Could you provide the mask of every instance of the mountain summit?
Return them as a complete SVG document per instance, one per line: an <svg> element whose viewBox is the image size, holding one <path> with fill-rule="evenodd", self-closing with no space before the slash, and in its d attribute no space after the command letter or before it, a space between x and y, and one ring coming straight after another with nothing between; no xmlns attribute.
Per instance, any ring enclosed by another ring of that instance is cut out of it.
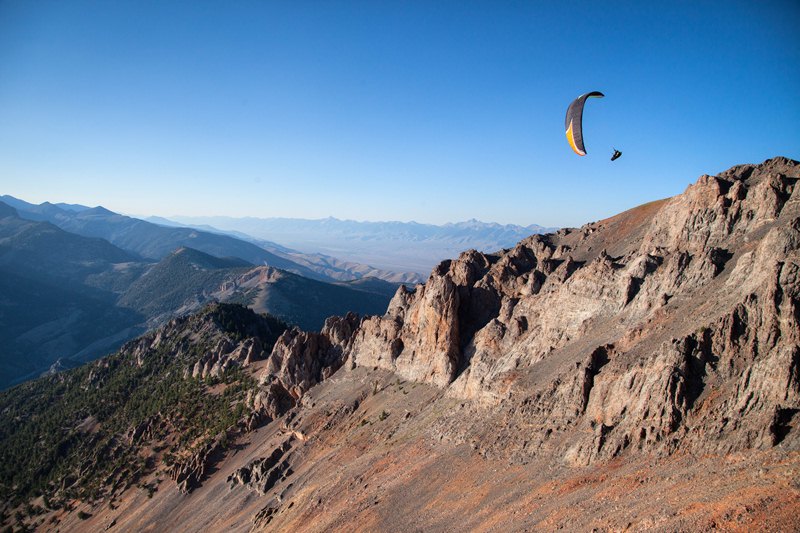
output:
<svg viewBox="0 0 800 533"><path fill-rule="evenodd" d="M61 529L282 531L390 530L787 530L794 529L800 497L796 473L800 465L800 217L800 162L777 157L758 165L741 165L715 176L702 176L679 196L646 204L581 228L531 236L497 255L471 251L437 265L425 284L399 288L384 316L329 318L321 332L283 331L272 349L240 357L249 333L230 320L254 321L245 311L225 312L227 331L240 333L190 368L170 373L175 387L196 386L211 396L229 391L239 422L219 433L226 417L188 443L169 430L170 411L154 412L147 425L128 430L144 464L135 480L140 489L122 489L126 480L113 476L66 507L37 504L26 517L23 503L40 494L64 502L66 482L86 471L78 464L45 477L21 499L7 473L0 486L15 499L4 508L5 523L60 524ZM199 329L190 334L163 329L129 346L142 362L195 353L193 345L209 346ZM0 397L3 428L40 416L35 409L22 417L8 405L34 405L16 388ZM73 422L75 443L91 439L100 407L83 409ZM73 384L102 394L102 383L118 373ZM28 424L25 442L48 442ZM63 409L55 399L40 409ZM3 435L2 447L15 438L12 431ZM110 420L99 427L126 427ZM66 371L65 382L81 370Z"/></svg>

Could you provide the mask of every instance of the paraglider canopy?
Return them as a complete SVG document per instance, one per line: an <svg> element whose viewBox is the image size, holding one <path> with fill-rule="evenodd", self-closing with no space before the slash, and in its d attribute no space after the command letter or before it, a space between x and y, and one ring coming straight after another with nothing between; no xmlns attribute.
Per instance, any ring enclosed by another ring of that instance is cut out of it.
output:
<svg viewBox="0 0 800 533"><path fill-rule="evenodd" d="M565 123L567 140L575 153L581 156L587 155L583 141L582 122L583 111L585 103L588 98L601 98L605 96L602 92L594 91L582 95L575 99L569 106L567 111Z"/></svg>

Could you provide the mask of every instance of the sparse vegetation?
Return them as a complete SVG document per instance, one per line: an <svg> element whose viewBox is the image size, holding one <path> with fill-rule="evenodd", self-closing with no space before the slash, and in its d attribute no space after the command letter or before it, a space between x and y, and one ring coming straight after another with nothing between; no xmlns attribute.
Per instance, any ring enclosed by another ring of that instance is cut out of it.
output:
<svg viewBox="0 0 800 533"><path fill-rule="evenodd" d="M188 342L187 335L174 335L156 348L142 352L137 341L133 341L116 354L76 369L23 384L0 394L0 499L16 505L41 495L47 496L47 506L57 510L69 498L92 501L123 491L153 470L157 462L149 451L151 445L169 449L162 458L166 465L175 462L175 456L201 445L237 424L248 413L244 401L255 381L238 367L228 370L217 379L226 385L222 393L210 394L206 381L191 377L187 370L213 347L214 337L199 336L197 341ZM271 346L286 326L276 319L257 315L243 307L234 305L216 305L177 324L188 332L212 320L229 339L238 340L258 335L266 346ZM151 495L156 486L145 486Z"/></svg>

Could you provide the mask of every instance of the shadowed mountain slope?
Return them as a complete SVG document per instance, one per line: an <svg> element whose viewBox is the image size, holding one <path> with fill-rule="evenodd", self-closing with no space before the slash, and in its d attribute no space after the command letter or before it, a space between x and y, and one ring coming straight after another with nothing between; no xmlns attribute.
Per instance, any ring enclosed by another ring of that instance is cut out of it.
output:
<svg viewBox="0 0 800 533"><path fill-rule="evenodd" d="M64 231L50 223L29 221L19 217L18 212L6 204L0 203L0 262L0 266L16 269L22 274L41 276L53 279L65 279L78 277L84 279L107 268L109 264L135 262L138 257L119 248L100 238L89 238Z"/></svg>
<svg viewBox="0 0 800 533"><path fill-rule="evenodd" d="M328 316L355 311L367 314L376 314L384 312L396 286L380 280L334 284L317 281L271 267L246 265L235 259L219 259L191 248L181 248L155 265L128 288L118 303L151 317L154 324L163 321L163 317L195 311L212 301L243 303L258 312L269 313L304 329L319 330Z"/></svg>
<svg viewBox="0 0 800 533"><path fill-rule="evenodd" d="M13 381L43 370L59 358L78 355L89 358L104 354L120 345L122 341L142 331L135 326L143 321L143 316L133 310L117 308L115 291L128 284L144 271L145 265L136 261L135 257L101 239L83 237L66 232L49 223L20 219L13 208L0 202L0 325L0 387Z"/></svg>

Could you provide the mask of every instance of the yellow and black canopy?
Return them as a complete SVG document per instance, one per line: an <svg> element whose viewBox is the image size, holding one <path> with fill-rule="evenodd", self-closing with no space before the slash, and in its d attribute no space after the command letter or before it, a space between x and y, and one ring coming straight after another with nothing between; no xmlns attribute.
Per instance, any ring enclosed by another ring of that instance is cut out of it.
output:
<svg viewBox="0 0 800 533"><path fill-rule="evenodd" d="M583 140L582 125L582 118L584 106L586 99L593 97L600 98L604 96L602 92L594 91L582 95L575 99L569 106L567 111L565 123L567 139L571 147L578 155L582 156L586 155L586 152Z"/></svg>

